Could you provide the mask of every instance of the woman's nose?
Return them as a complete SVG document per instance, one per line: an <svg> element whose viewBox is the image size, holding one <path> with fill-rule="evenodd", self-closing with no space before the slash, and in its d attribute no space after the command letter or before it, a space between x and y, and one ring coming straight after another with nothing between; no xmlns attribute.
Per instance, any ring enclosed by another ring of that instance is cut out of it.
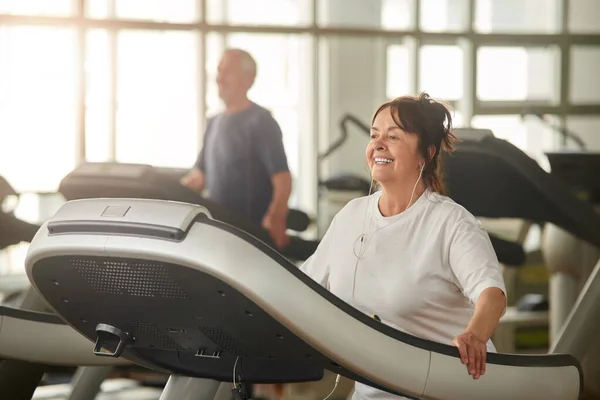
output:
<svg viewBox="0 0 600 400"><path fill-rule="evenodd" d="M380 139L376 139L373 143L373 149L376 150L382 150L384 148L383 141Z"/></svg>

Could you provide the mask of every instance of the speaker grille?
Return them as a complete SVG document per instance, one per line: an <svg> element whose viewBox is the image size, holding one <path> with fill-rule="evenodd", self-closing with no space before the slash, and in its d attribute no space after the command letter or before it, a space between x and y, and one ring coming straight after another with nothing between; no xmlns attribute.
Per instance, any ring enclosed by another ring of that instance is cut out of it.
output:
<svg viewBox="0 0 600 400"><path fill-rule="evenodd" d="M204 327L202 326L198 328L204 335L217 345L224 351L234 355L245 356L249 355L242 344L233 338L222 329L215 327Z"/></svg>
<svg viewBox="0 0 600 400"><path fill-rule="evenodd" d="M177 350L179 346L172 340L167 336L160 331L154 324L142 321L136 321L131 324L133 329L134 336L139 338L143 338L145 342L153 346L163 350Z"/></svg>
<svg viewBox="0 0 600 400"><path fill-rule="evenodd" d="M95 291L105 294L111 294L146 297L158 297L176 299L189 299L189 297L179 285L172 278L165 267L159 263L139 261L86 259L77 258L70 260L72 266L80 273L83 278Z"/></svg>

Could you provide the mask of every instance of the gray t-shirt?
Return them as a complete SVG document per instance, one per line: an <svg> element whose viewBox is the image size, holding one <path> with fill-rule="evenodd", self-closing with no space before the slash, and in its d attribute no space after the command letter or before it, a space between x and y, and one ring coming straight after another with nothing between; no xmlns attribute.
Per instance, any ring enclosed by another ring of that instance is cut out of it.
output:
<svg viewBox="0 0 600 400"><path fill-rule="evenodd" d="M205 173L207 197L230 211L260 223L265 214L272 199L273 191L271 176L276 173L289 170L280 127L267 109L253 103L251 107L233 114L219 114L209 119L205 135L204 145L194 166Z"/></svg>

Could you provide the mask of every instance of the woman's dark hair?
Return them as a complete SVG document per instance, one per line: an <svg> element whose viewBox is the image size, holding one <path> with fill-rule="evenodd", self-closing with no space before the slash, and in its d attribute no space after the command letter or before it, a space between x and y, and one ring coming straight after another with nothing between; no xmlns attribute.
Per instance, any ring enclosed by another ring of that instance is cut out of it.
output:
<svg viewBox="0 0 600 400"><path fill-rule="evenodd" d="M396 125L408 134L417 134L419 151L425 161L422 178L427 188L444 195L447 194L443 179L443 174L440 156L440 152L452 152L454 148L453 143L458 139L452 132L452 117L449 107L440 102L434 100L426 93L421 93L418 97L412 96L402 96L382 104L373 115L372 124L380 112L388 109ZM430 158L430 147L435 147L435 151Z"/></svg>

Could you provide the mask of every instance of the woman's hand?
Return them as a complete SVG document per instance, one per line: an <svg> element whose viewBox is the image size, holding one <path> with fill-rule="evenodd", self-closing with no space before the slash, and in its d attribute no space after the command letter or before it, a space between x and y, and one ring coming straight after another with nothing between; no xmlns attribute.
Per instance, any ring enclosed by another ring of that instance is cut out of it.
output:
<svg viewBox="0 0 600 400"><path fill-rule="evenodd" d="M472 375L474 379L479 379L479 377L485 373L487 349L486 343L481 340L469 331L466 331L456 337L451 343L458 348L462 362L467 365L469 374Z"/></svg>

